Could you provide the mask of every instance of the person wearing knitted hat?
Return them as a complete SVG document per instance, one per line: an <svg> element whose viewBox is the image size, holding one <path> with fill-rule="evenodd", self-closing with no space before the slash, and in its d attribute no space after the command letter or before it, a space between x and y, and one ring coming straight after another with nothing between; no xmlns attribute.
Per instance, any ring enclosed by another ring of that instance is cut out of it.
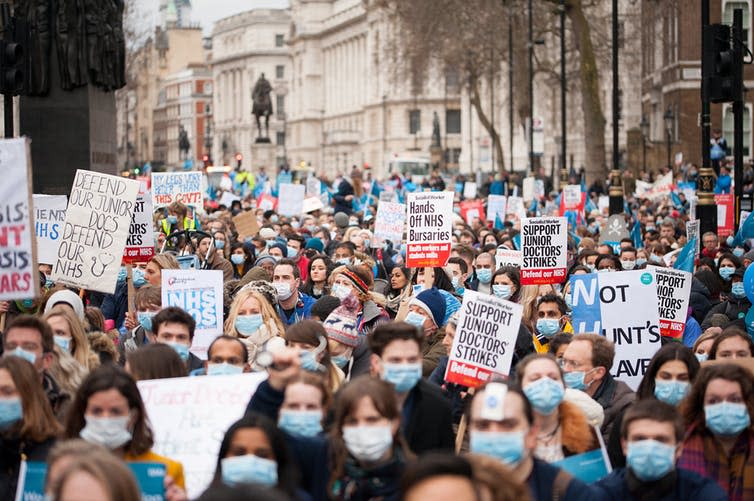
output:
<svg viewBox="0 0 754 501"><path fill-rule="evenodd" d="M358 324L357 329L360 335L367 335L377 324L391 320L389 314L374 302L370 290L373 284L372 274L366 267L350 265L337 267L331 274L331 295L335 296L342 300L349 295L354 295L358 300L359 305Z"/></svg>
<svg viewBox="0 0 754 501"><path fill-rule="evenodd" d="M363 343L358 331L358 299L350 293L341 301L341 305L329 314L323 323L328 336L328 346L332 362L342 370L347 373L352 363L353 351Z"/></svg>
<svg viewBox="0 0 754 501"><path fill-rule="evenodd" d="M422 352L423 356L422 371L424 377L429 377L438 364L441 357L447 354L442 342L445 335L443 329L446 310L446 303L445 299L438 289L433 287L422 292L409 301L409 312L404 320L418 328L425 335L425 341Z"/></svg>
<svg viewBox="0 0 754 501"><path fill-rule="evenodd" d="M72 291L67 289L63 289L55 292L49 297L45 306L44 313L47 314L56 305L61 304L70 308L83 323L85 317L83 302L79 295Z"/></svg>
<svg viewBox="0 0 754 501"><path fill-rule="evenodd" d="M274 258L278 261L283 258L287 258L288 254L288 250L286 245L281 243L277 242L269 246L268 250L268 254Z"/></svg>

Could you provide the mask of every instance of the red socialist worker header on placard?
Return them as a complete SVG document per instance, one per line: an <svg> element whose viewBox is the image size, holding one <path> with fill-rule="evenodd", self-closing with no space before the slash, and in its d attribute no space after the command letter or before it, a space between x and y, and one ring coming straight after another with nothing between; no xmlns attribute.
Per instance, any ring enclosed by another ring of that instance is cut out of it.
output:
<svg viewBox="0 0 754 501"><path fill-rule="evenodd" d="M567 267L567 219L563 217L541 217L537 218L523 218L521 224L521 248L522 252L521 285L536 285L560 283L565 279Z"/></svg>
<svg viewBox="0 0 754 501"><path fill-rule="evenodd" d="M454 192L421 192L407 194L407 220L408 224L406 261L408 267L441 267L446 265L451 253L451 244Z"/></svg>

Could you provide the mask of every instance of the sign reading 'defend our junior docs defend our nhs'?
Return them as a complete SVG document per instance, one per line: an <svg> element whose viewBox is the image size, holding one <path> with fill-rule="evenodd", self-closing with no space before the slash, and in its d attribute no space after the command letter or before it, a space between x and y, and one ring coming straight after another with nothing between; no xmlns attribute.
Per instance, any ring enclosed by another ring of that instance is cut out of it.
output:
<svg viewBox="0 0 754 501"><path fill-rule="evenodd" d="M535 285L561 283L565 279L567 264L567 219L563 217L541 217L539 218L524 218L521 223L521 246L522 254L521 285Z"/></svg>
<svg viewBox="0 0 754 501"><path fill-rule="evenodd" d="M453 204L454 192L423 192L421 193L409 193L407 197L408 204L407 211L408 232L407 245L407 257L406 261L408 267L444 267L450 257L451 247Z"/></svg>

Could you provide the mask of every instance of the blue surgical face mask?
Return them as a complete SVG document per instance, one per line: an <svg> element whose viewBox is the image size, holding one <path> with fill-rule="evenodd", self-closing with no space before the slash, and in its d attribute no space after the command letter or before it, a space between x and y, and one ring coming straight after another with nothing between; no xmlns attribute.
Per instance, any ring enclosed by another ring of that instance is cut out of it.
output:
<svg viewBox="0 0 754 501"><path fill-rule="evenodd" d="M416 327L421 330L425 329L424 328L424 323L426 318L422 315L411 310L404 319L405 322L415 326Z"/></svg>
<svg viewBox="0 0 754 501"><path fill-rule="evenodd" d="M134 268L132 272L132 281L134 287L139 288L147 283L145 277L145 273L143 269L139 268Z"/></svg>
<svg viewBox="0 0 754 501"><path fill-rule="evenodd" d="M384 371L382 377L383 380L394 385L397 393L405 393L414 388L422 376L422 363L391 363L383 362L383 367Z"/></svg>
<svg viewBox="0 0 754 501"><path fill-rule="evenodd" d="M118 283L123 283L126 281L127 277L127 271L125 267L121 266L119 269L117 280Z"/></svg>
<svg viewBox="0 0 754 501"><path fill-rule="evenodd" d="M627 465L639 479L646 482L656 480L668 474L674 469L675 461L675 447L655 440L648 439L628 443L628 449L626 459Z"/></svg>
<svg viewBox="0 0 754 501"><path fill-rule="evenodd" d="M234 324L238 333L244 336L248 336L254 333L259 329L263 322L261 314L251 314L249 315L240 315L236 317Z"/></svg>
<svg viewBox="0 0 754 501"><path fill-rule="evenodd" d="M735 271L735 268L731 266L725 266L719 268L719 275L726 281L730 281L732 276Z"/></svg>
<svg viewBox="0 0 754 501"><path fill-rule="evenodd" d="M564 298L564 300L569 309L573 309L572 297L573 299L572 293L569 292L563 296Z"/></svg>
<svg viewBox="0 0 754 501"><path fill-rule="evenodd" d="M285 409L281 409L279 415L278 427L282 430L292 435L309 437L313 437L321 433L323 430L321 422L322 418L322 411L304 411Z"/></svg>
<svg viewBox="0 0 754 501"><path fill-rule="evenodd" d="M351 288L345 285L337 283L333 285L331 291L332 295L336 297L341 300L345 299L349 295L351 294Z"/></svg>
<svg viewBox="0 0 754 501"><path fill-rule="evenodd" d="M65 352L71 353L70 352L70 348L71 338L69 337L54 335L54 342Z"/></svg>
<svg viewBox="0 0 754 501"><path fill-rule="evenodd" d="M348 363L350 359L351 358L343 355L337 355L335 356L331 356L331 360L333 364L335 364L338 368L343 369Z"/></svg>
<svg viewBox="0 0 754 501"><path fill-rule="evenodd" d="M16 397L14 398L4 398L0 399L0 430L4 430L9 428L22 419L23 413L20 397Z"/></svg>
<svg viewBox="0 0 754 501"><path fill-rule="evenodd" d="M47 277L45 283L45 288L48 289L52 288L54 286L54 282L51 278Z"/></svg>
<svg viewBox="0 0 754 501"><path fill-rule="evenodd" d="M672 380L669 381L656 379L654 394L657 399L671 405L676 406L685 398L689 391L690 387L689 382Z"/></svg>
<svg viewBox="0 0 754 501"><path fill-rule="evenodd" d="M168 223L172 225L174 225L178 223L178 219L177 216L173 215L168 215L167 218Z"/></svg>
<svg viewBox="0 0 754 501"><path fill-rule="evenodd" d="M734 256L739 257L743 256L744 252L744 249L739 247L735 247L732 252Z"/></svg>
<svg viewBox="0 0 754 501"><path fill-rule="evenodd" d="M654 254L652 254L649 256L649 260L653 263L658 264L662 264L663 261L661 257Z"/></svg>
<svg viewBox="0 0 754 501"><path fill-rule="evenodd" d="M145 311L143 312L137 312L137 318L140 325L146 330L153 333L153 326L152 319L157 312Z"/></svg>
<svg viewBox="0 0 754 501"><path fill-rule="evenodd" d="M287 251L287 258L291 259L295 258L298 254L298 250L290 247L286 247Z"/></svg>
<svg viewBox="0 0 754 501"><path fill-rule="evenodd" d="M27 351L21 348L22 347L18 347L12 350L5 352L6 355L16 356L25 360L33 364L36 362L36 356L33 352Z"/></svg>
<svg viewBox="0 0 754 501"><path fill-rule="evenodd" d="M708 354L706 353L695 353L695 356L700 363L708 360Z"/></svg>
<svg viewBox="0 0 754 501"><path fill-rule="evenodd" d="M476 270L476 274L479 281L483 284L489 284L492 279L492 270L485 268L481 268Z"/></svg>
<svg viewBox="0 0 754 501"><path fill-rule="evenodd" d="M225 246L225 241L221 240L215 240L215 248L219 250L223 250Z"/></svg>
<svg viewBox="0 0 754 501"><path fill-rule="evenodd" d="M745 288L743 282L736 282L731 284L731 295L736 298L741 298L745 297L746 293L745 292Z"/></svg>
<svg viewBox="0 0 754 501"><path fill-rule="evenodd" d="M646 259L642 258L637 258L636 261L636 267L640 267L646 265L647 261Z"/></svg>
<svg viewBox="0 0 754 501"><path fill-rule="evenodd" d="M559 332L560 328L560 323L559 319L539 318L536 323L536 328L538 332L548 338L552 337Z"/></svg>
<svg viewBox="0 0 754 501"><path fill-rule="evenodd" d="M22 300L21 305L26 311L31 310L34 306L34 299L27 298Z"/></svg>
<svg viewBox="0 0 754 501"><path fill-rule="evenodd" d="M240 265L244 263L245 261L245 256L241 254L232 254L230 257L231 262L235 265Z"/></svg>
<svg viewBox="0 0 754 501"><path fill-rule="evenodd" d="M223 482L228 485L242 484L247 483L261 485L267 487L272 487L278 484L277 464L275 461L258 457L250 454L241 456L228 457L221 459L221 474Z"/></svg>
<svg viewBox="0 0 754 501"><path fill-rule="evenodd" d="M732 436L737 435L750 425L750 418L747 406L743 403L723 402L704 406L706 427L715 434L723 436Z"/></svg>
<svg viewBox="0 0 754 501"><path fill-rule="evenodd" d="M218 364L212 363L208 363L207 368L206 374L209 376L220 375L237 375L243 373L243 366L232 365L228 363L222 363Z"/></svg>
<svg viewBox="0 0 754 501"><path fill-rule="evenodd" d="M271 214L270 221L273 223L277 223L279 222L279 218L278 215L274 214L272 216Z"/></svg>
<svg viewBox="0 0 754 501"><path fill-rule="evenodd" d="M571 372L565 372L563 376L564 382L567 387L573 389L585 391L586 387L585 379L586 371L573 371Z"/></svg>
<svg viewBox="0 0 754 501"><path fill-rule="evenodd" d="M492 432L472 430L470 434L470 452L477 454L483 454L492 457L501 461L506 465L515 466L523 459L524 453L524 431L514 432Z"/></svg>
<svg viewBox="0 0 754 501"><path fill-rule="evenodd" d="M548 377L541 377L541 378L527 385L523 390L525 395L535 410L540 414L549 415L558 407L563 400L565 391L562 383L553 380Z"/></svg>
<svg viewBox="0 0 754 501"><path fill-rule="evenodd" d="M340 258L336 260L336 264L338 265L342 265L347 266L351 264L351 259L347 257L345 258Z"/></svg>
<svg viewBox="0 0 754 501"><path fill-rule="evenodd" d="M322 367L317 360L315 355L313 351L309 350L303 350L299 353L301 368L307 371L312 372L319 372L321 367Z"/></svg>
<svg viewBox="0 0 754 501"><path fill-rule="evenodd" d="M170 342L172 343L165 343L170 346L177 352L179 356L184 362L188 361L189 357L189 347L181 343Z"/></svg>
<svg viewBox="0 0 754 501"><path fill-rule="evenodd" d="M492 287L493 294L497 297L502 299L507 300L511 297L512 293L512 286L505 284L493 284Z"/></svg>

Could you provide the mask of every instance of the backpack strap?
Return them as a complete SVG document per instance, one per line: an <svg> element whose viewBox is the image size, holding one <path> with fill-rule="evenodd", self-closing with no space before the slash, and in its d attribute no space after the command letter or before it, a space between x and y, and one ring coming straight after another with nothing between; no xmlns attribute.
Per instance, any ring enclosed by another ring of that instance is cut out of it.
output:
<svg viewBox="0 0 754 501"><path fill-rule="evenodd" d="M560 469L557 474L553 483L552 496L552 501L561 501L565 499L567 489L573 477L566 470Z"/></svg>

